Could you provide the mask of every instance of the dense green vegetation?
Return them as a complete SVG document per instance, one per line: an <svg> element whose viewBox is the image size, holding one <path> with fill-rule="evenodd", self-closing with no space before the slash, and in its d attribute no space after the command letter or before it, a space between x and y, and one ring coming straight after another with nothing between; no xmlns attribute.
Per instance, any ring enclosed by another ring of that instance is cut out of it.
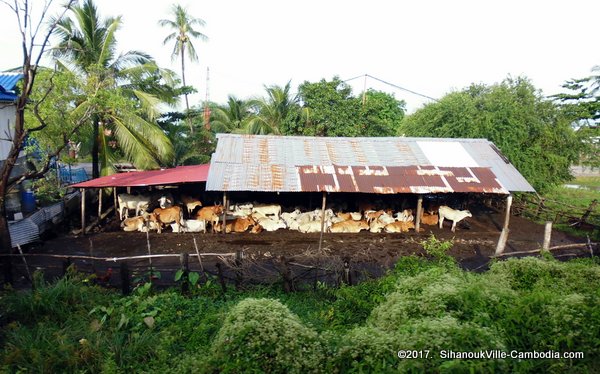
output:
<svg viewBox="0 0 600 374"><path fill-rule="evenodd" d="M497 371L508 372L592 372L600 370L600 264L594 259L559 262L550 257L515 259L494 263L488 272L480 274L463 271L444 252L452 245L432 238L424 243L429 258L405 257L386 276L357 285L334 289L321 285L315 290L286 294L277 287L253 287L243 291L229 291L224 297L213 282L198 286L188 298L173 290L156 293L147 285L141 286L130 296L125 297L89 284L87 280L73 273L53 284L46 284L37 277L35 291L4 291L0 304L3 329L0 362L4 371L65 372L337 372L393 372L402 371L465 372ZM584 359L452 359L439 357L442 350L467 351L483 350L557 352L584 351ZM427 350L431 358L404 360L397 357L398 350Z"/></svg>
<svg viewBox="0 0 600 374"><path fill-rule="evenodd" d="M406 118L403 122L398 133L410 136L423 136L461 138L485 138L493 142L520 172L539 192L543 192L570 179L570 166L577 162L583 149L582 139L571 127L572 118L563 112L553 103L542 96L527 79L506 79L501 83L490 86L474 85L461 91L448 94L438 102L427 105Z"/></svg>

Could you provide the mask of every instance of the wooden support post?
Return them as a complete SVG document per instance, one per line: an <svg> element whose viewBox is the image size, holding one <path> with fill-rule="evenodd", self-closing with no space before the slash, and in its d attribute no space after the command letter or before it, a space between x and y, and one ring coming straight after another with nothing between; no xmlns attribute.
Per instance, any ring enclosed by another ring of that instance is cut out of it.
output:
<svg viewBox="0 0 600 374"><path fill-rule="evenodd" d="M151 247L149 237L149 233L147 230L146 232L147 246L148 252L149 258L148 256L149 266L149 282L152 286L154 272L153 270Z"/></svg>
<svg viewBox="0 0 600 374"><path fill-rule="evenodd" d="M547 221L545 224L544 234L544 238L542 248L543 250L548 251L550 246L551 239L552 225L552 221Z"/></svg>
<svg viewBox="0 0 600 374"><path fill-rule="evenodd" d="M496 256L501 255L504 251L508 239L509 229L509 223L511 207L513 198L511 194L508 194L506 201L506 207L504 223L502 231L498 241L495 253Z"/></svg>
<svg viewBox="0 0 600 374"><path fill-rule="evenodd" d="M182 273L181 280L181 290L182 294L188 294L189 292L189 284L188 280L189 270L189 257L187 253L181 253L180 256L180 264Z"/></svg>
<svg viewBox="0 0 600 374"><path fill-rule="evenodd" d="M284 290L285 293L289 293L293 291L294 289L293 281L292 272L289 266L289 262L288 259L282 256L281 259L283 263L283 269L282 274Z"/></svg>
<svg viewBox="0 0 600 374"><path fill-rule="evenodd" d="M130 280L129 270L127 262L124 261L120 263L121 288L123 296L124 295L129 295L131 291Z"/></svg>
<svg viewBox="0 0 600 374"><path fill-rule="evenodd" d="M85 235L86 224L85 215L86 211L85 196L85 191L87 191L83 188L80 189L81 195L81 229L82 235Z"/></svg>
<svg viewBox="0 0 600 374"><path fill-rule="evenodd" d="M119 217L120 212L118 212L118 208L117 193L117 186L113 187L113 196L114 204L115 216L118 217Z"/></svg>
<svg viewBox="0 0 600 374"><path fill-rule="evenodd" d="M102 215L102 202L103 192L103 188L99 188L98 197L98 220L100 220Z"/></svg>
<svg viewBox="0 0 600 374"><path fill-rule="evenodd" d="M422 205L423 199L422 195L419 195L418 198L417 204L417 208L415 220L415 232L418 233L420 232L420 228L422 212L423 208Z"/></svg>
<svg viewBox="0 0 600 374"><path fill-rule="evenodd" d="M326 193L327 192L323 191L322 201L321 220L321 226L319 244L318 250L321 251L322 247L323 236L324 230L325 215L326 201Z"/></svg>
<svg viewBox="0 0 600 374"><path fill-rule="evenodd" d="M227 192L224 192L223 195L223 210L222 229L222 233L225 234L226 232L226 216L228 208L227 205L228 204L227 197Z"/></svg>

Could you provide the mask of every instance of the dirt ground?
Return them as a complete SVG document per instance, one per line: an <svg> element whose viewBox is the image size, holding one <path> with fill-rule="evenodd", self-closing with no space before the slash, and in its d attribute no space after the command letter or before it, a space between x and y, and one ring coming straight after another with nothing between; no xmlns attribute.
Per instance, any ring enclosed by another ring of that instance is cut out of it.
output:
<svg viewBox="0 0 600 374"><path fill-rule="evenodd" d="M344 263L355 282L362 279L380 275L393 266L399 257L412 254L425 255L420 242L433 233L438 239L454 239L454 245L450 252L465 269L480 271L486 269L486 265L494 254L504 217L503 213L487 209L479 209L452 233L448 221L441 230L436 226L424 226L425 231L418 234L413 231L400 234L375 234L363 231L357 234L324 233L321 252L319 248L320 233L304 234L295 231L281 230L275 232L219 234L154 232L148 235L151 254L195 254L194 237L200 253L219 253L223 254L243 252L243 260L236 263L233 256L203 256L203 267L208 273L217 274L216 263L225 263L225 276L233 281L238 276L244 281L277 281L288 268L293 278L317 279L319 269L324 279L334 283L343 275ZM86 235L55 234L54 237L26 248L26 253L114 257L136 256L149 254L146 233L120 231L117 218L112 218ZM510 235L505 253L538 249L542 246L544 227L523 218L512 216L510 223ZM63 260L28 256L28 263L31 269L43 268L48 277L59 275L64 265ZM153 267L161 270L163 283L172 283L174 273L179 267L179 257L153 259ZM80 270L103 275L110 266L118 272L119 264L111 261L72 260ZM585 242L585 239L572 237L559 231L553 231L551 246ZM555 255L563 255L567 258L589 256L589 249L556 250ZM129 260L134 276L148 270L148 260ZM17 277L24 281L26 272L20 261L15 260ZM198 271L200 266L196 257L190 257L190 270ZM114 273L109 282L116 287L120 282L118 275Z"/></svg>

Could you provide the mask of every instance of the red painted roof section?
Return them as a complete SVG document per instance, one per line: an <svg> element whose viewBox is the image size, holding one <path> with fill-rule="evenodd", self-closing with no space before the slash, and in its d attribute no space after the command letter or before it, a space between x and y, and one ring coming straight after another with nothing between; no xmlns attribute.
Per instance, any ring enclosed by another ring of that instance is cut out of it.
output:
<svg viewBox="0 0 600 374"><path fill-rule="evenodd" d="M334 165L330 166L306 165L297 167L301 191L358 192L387 194L400 193L435 193L468 192L506 194L510 193L500 183L490 168L482 167L466 167L396 166L348 166Z"/></svg>
<svg viewBox="0 0 600 374"><path fill-rule="evenodd" d="M126 187L160 185L173 185L185 183L191 183L206 182L210 164L201 164L203 165L180 166L173 168L157 170L143 171L139 171L115 174L94 179L71 185L71 187L80 188Z"/></svg>

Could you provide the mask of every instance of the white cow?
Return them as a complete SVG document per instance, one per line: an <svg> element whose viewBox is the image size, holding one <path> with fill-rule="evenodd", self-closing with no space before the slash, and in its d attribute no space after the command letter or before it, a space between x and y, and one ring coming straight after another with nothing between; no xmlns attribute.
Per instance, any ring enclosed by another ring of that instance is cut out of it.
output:
<svg viewBox="0 0 600 374"><path fill-rule="evenodd" d="M451 231L454 232L457 223L463 219L467 217L473 217L469 210L455 210L447 206L440 206L439 211L438 209L439 215L439 228L441 229L445 218L453 221Z"/></svg>
<svg viewBox="0 0 600 374"><path fill-rule="evenodd" d="M175 232L201 232L205 231L205 222L201 220L188 219L182 221L182 225L178 225L177 223L170 223L174 233Z"/></svg>
<svg viewBox="0 0 600 374"><path fill-rule="evenodd" d="M118 203L119 215L120 220L128 217L128 210L131 209L135 210L135 215L139 217L140 211L141 212L148 208L151 200L150 197L142 195L134 195L123 193L117 196Z"/></svg>
<svg viewBox="0 0 600 374"><path fill-rule="evenodd" d="M254 205L252 208L252 213L257 213L261 214L265 216L273 215L278 218L280 218L279 217L281 213L281 206L277 204L273 204L269 205Z"/></svg>
<svg viewBox="0 0 600 374"><path fill-rule="evenodd" d="M394 215L397 221L405 222L409 222L414 220L414 217L411 209L406 209L401 212L399 212Z"/></svg>
<svg viewBox="0 0 600 374"><path fill-rule="evenodd" d="M312 233L321 232L321 221L319 220L313 220L299 225L298 230L299 231L303 233ZM330 226L331 226L331 222L329 220L325 220L324 225L324 231L327 231Z"/></svg>
<svg viewBox="0 0 600 374"><path fill-rule="evenodd" d="M281 219L274 219L269 217L261 216L254 220L265 230L268 231L275 231L279 229L283 229L287 227L285 222Z"/></svg>
<svg viewBox="0 0 600 374"><path fill-rule="evenodd" d="M181 194L181 201L186 207L188 214L191 215L195 208L198 207L202 207L202 203L201 202L198 198L194 198L190 196Z"/></svg>

